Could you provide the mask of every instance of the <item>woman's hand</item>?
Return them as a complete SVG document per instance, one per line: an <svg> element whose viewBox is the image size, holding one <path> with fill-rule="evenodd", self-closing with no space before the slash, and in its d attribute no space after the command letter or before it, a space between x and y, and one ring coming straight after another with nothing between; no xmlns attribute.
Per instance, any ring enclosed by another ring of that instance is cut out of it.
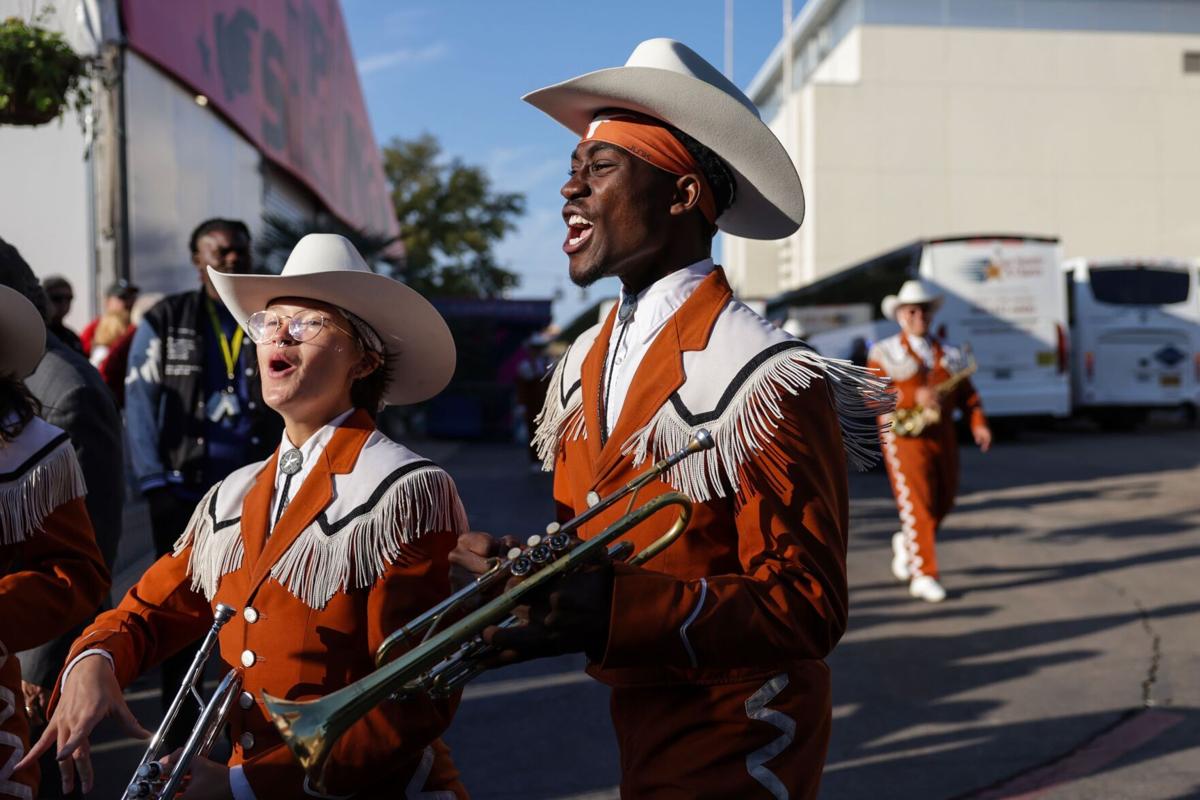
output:
<svg viewBox="0 0 1200 800"><path fill-rule="evenodd" d="M88 656L76 663L69 673L54 713L41 737L17 766L17 771L34 762L51 747L56 745L64 795L75 790L77 774L83 793L91 792L94 782L88 737L97 724L106 717L114 717L127 734L146 740L152 734L141 726L128 707L111 666L104 657Z"/></svg>
<svg viewBox="0 0 1200 800"><path fill-rule="evenodd" d="M234 800L229 777L229 767L196 755L189 766L189 774L184 783L185 789L177 796L178 800ZM159 761L164 767L167 772L178 759L182 749L182 747Z"/></svg>

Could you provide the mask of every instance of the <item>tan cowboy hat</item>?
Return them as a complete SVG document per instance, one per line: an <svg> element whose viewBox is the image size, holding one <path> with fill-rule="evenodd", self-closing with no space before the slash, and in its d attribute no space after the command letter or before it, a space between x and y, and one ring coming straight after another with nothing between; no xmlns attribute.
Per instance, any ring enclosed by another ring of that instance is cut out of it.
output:
<svg viewBox="0 0 1200 800"><path fill-rule="evenodd" d="M887 319L894 320L897 309L904 305L929 305L934 312L942 305L943 295L927 282L922 280L915 279L906 281L897 294L885 296L881 304L881 311Z"/></svg>
<svg viewBox="0 0 1200 800"><path fill-rule="evenodd" d="M34 371L43 356L46 338L45 322L34 304L19 292L0 284L0 375L9 375L23 380Z"/></svg>
<svg viewBox="0 0 1200 800"><path fill-rule="evenodd" d="M384 393L384 403L396 405L416 403L433 397L445 387L454 373L457 351L447 324L437 310L420 294L400 282L371 271L354 246L346 238L335 234L310 234L303 237L290 254L280 275L246 275L219 273L209 265L208 272L214 286L236 321L244 326L248 318L277 298L294 297L320 300L350 312L370 325L383 341L394 376Z"/></svg>
<svg viewBox="0 0 1200 800"><path fill-rule="evenodd" d="M721 73L687 46L671 39L657 38L639 43L624 66L596 71L529 93L522 98L582 137L598 112L607 109L626 109L654 117L690 135L718 155L732 172L736 182L733 204L717 219L718 228L731 234L754 239L781 239L795 232L802 222L805 208L803 190L796 168L781 143L761 119L754 103Z"/></svg>

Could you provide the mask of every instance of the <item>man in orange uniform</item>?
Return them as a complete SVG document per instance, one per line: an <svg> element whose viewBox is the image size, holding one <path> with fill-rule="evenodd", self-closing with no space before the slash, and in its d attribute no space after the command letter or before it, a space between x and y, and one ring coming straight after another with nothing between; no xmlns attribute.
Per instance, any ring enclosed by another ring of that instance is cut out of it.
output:
<svg viewBox="0 0 1200 800"><path fill-rule="evenodd" d="M735 300L722 270L710 258L715 231L771 240L794 233L804 214L802 187L789 157L743 94L692 50L662 38L640 44L624 68L604 70L532 93L526 99L583 137L571 156L571 176L562 189L570 276L580 286L611 275L623 284L620 308L575 341L553 374L535 442L555 475L554 494L562 521L576 515L685 443L700 428L710 429L716 447L684 461L642 491L642 500L677 489L695 501L694 515L683 537L641 569L613 563L568 576L529 610L529 624L488 634L506 659L583 649L593 675L613 687L611 706L622 766L623 798L802 798L815 797L831 729L830 675L824 660L846 628L847 457L869 457L870 428L852 431L849 420L873 407L884 387L867 373L822 358ZM488 547L476 536L462 537L451 561L478 572ZM676 516L669 508L629 535L639 551L664 533ZM584 539L595 534L621 514L615 507L581 530Z"/></svg>
<svg viewBox="0 0 1200 800"><path fill-rule="evenodd" d="M900 514L901 530L893 535L893 573L898 580L908 582L911 596L933 603L944 601L946 594L939 580L935 543L937 529L954 504L958 484L959 460L952 414L958 408L967 416L975 441L985 453L990 447L991 433L977 392L965 375L954 387L935 388L969 368L961 350L929 335L932 318L942 298L924 281L906 281L900 292L883 300L883 313L900 324L901 332L873 345L868 356L868 367L891 379L897 393L897 408L924 414L929 423L917 435L906 435L903 425L885 430L883 446L885 461Z"/></svg>

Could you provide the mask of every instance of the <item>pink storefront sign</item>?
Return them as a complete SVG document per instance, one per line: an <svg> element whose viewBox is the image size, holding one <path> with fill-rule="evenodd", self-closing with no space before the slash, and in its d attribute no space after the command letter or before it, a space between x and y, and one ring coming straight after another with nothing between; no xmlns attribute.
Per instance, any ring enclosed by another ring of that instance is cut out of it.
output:
<svg viewBox="0 0 1200 800"><path fill-rule="evenodd" d="M158 0L123 0L123 23L129 47L202 96L266 155L305 184L343 221L374 233L397 234L398 228L385 181L381 157L370 127L354 60L337 0L190 0L181 3Z"/></svg>

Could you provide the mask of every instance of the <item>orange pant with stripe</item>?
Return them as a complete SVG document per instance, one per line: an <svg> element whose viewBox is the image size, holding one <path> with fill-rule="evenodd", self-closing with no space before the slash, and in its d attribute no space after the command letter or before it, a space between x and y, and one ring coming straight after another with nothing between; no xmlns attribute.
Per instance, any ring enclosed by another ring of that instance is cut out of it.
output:
<svg viewBox="0 0 1200 800"><path fill-rule="evenodd" d="M927 575L936 579L939 575L936 551L936 535L942 521L953 508L958 487L959 465L957 443L952 425L943 423L935 426L928 434L917 437L900 437L889 431L883 435L884 459L898 508L910 576Z"/></svg>

